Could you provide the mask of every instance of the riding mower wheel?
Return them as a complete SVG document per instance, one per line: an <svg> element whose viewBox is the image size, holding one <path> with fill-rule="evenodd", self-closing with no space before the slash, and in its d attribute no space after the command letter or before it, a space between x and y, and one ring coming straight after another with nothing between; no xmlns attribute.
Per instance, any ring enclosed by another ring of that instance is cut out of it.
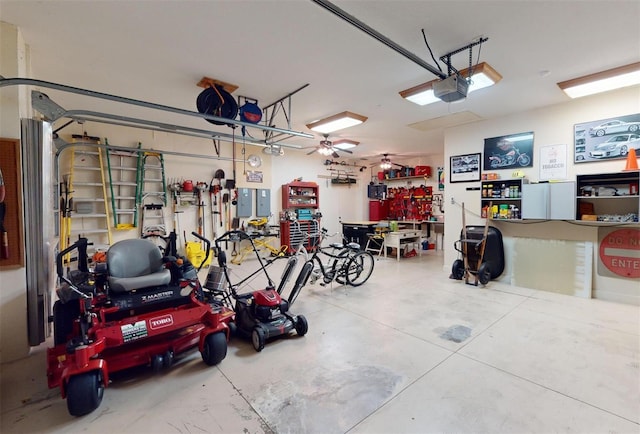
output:
<svg viewBox="0 0 640 434"><path fill-rule="evenodd" d="M227 340L224 332L218 332L209 335L206 337L201 355L203 360L207 365L212 366L216 365L222 361L226 357L227 351Z"/></svg>
<svg viewBox="0 0 640 434"><path fill-rule="evenodd" d="M104 392L104 385L101 371L97 370L76 375L70 377L67 386L67 405L69 413L74 416L83 416L95 410L100 404L102 400Z"/></svg>

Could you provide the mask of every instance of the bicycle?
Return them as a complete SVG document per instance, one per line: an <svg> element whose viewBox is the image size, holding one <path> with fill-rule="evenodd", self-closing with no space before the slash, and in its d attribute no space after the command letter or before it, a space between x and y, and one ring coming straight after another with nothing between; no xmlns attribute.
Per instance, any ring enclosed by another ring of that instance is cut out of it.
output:
<svg viewBox="0 0 640 434"><path fill-rule="evenodd" d="M332 243L328 246L322 248L322 242L329 236L323 227L319 234L306 234L306 238L311 241L312 252L310 256L304 246L299 247L297 253L307 257L305 264L312 264L313 269L310 273L309 280L312 285L322 277L322 286L334 281L355 287L364 284L372 274L375 263L374 257L371 253L361 250L360 245L356 243ZM325 264L318 254L330 257Z"/></svg>

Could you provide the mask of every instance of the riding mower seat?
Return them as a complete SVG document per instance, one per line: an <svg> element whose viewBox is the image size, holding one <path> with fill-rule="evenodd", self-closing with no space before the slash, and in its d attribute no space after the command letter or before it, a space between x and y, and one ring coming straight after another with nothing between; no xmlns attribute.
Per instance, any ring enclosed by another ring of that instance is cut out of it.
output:
<svg viewBox="0 0 640 434"><path fill-rule="evenodd" d="M120 241L111 246L107 252L107 260L109 275L108 280L110 290L114 293L126 293L136 290L167 285L171 282L171 271L165 267L162 255L158 247L150 241L143 239L131 239Z"/></svg>

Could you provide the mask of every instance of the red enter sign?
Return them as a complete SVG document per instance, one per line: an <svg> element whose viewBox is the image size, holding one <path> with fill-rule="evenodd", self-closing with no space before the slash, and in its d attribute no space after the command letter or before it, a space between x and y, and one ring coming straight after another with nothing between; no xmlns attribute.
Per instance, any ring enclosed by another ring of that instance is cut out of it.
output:
<svg viewBox="0 0 640 434"><path fill-rule="evenodd" d="M600 259L607 269L616 274L621 276L633 278L640 278L640 230L636 229L619 229L608 234L602 239L599 250Z"/></svg>

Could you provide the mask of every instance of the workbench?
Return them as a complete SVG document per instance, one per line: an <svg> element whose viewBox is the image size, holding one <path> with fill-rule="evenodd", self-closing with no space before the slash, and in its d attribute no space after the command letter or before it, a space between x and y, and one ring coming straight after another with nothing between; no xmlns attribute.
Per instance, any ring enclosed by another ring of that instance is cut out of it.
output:
<svg viewBox="0 0 640 434"><path fill-rule="evenodd" d="M414 249L421 255L421 251L420 244L422 233L420 229L399 229L401 230L385 233L385 258L386 256L386 248L395 248L398 262L399 261L402 247L412 244L414 245Z"/></svg>

